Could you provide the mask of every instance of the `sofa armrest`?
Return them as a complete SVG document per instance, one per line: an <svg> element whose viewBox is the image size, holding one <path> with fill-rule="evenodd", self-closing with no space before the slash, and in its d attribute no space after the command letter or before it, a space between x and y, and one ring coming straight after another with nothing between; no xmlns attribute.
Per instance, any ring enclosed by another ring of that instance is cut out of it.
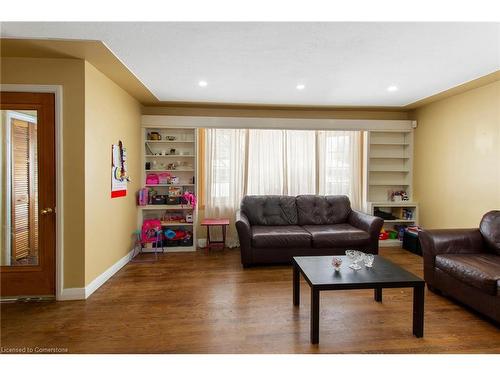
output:
<svg viewBox="0 0 500 375"><path fill-rule="evenodd" d="M364 231L369 233L371 240L375 240L378 241L379 234L384 222L382 218L364 213L360 212L361 211L352 210L348 217L348 223L353 226Z"/></svg>
<svg viewBox="0 0 500 375"><path fill-rule="evenodd" d="M236 210L235 224L239 239L241 255L242 264L247 265L252 262L251 245L251 241L252 231L251 226L247 217L241 210Z"/></svg>
<svg viewBox="0 0 500 375"><path fill-rule="evenodd" d="M483 245L483 239L479 229L441 229L439 230L424 230L419 233L419 239L423 254L424 278L429 285L434 286L435 282L435 260L437 255L442 254L471 254L484 252Z"/></svg>
<svg viewBox="0 0 500 375"><path fill-rule="evenodd" d="M483 239L479 229L441 229L437 230L424 230L419 233L419 238L424 255L432 256L434 257L439 254L461 254L480 253L485 252L484 247Z"/></svg>

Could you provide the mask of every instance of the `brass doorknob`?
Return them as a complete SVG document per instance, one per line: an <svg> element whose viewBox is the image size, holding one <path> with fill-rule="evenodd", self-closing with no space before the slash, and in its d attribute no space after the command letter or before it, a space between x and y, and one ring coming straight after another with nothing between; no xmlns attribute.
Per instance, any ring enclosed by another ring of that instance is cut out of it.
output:
<svg viewBox="0 0 500 375"><path fill-rule="evenodd" d="M51 208L45 208L41 210L40 213L42 215L47 215L53 212L53 209Z"/></svg>

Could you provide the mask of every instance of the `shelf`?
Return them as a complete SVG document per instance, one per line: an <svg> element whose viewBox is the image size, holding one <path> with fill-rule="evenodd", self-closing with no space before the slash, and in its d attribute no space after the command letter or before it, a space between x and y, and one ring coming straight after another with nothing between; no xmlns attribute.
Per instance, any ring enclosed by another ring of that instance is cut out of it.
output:
<svg viewBox="0 0 500 375"><path fill-rule="evenodd" d="M397 239L389 239L385 240L379 240L379 247L399 247L402 245L402 241L401 241Z"/></svg>
<svg viewBox="0 0 500 375"><path fill-rule="evenodd" d="M176 157L174 158L183 157L188 157L193 158L196 156L194 155L145 155L145 157L156 157L160 158L167 157Z"/></svg>
<svg viewBox="0 0 500 375"><path fill-rule="evenodd" d="M384 223L414 223L415 221L416 220L400 219L395 219L393 220L384 220Z"/></svg>
<svg viewBox="0 0 500 375"><path fill-rule="evenodd" d="M196 249L193 244L193 246L176 246L170 247L164 246L163 250L164 249L165 253L174 252L192 252L196 251ZM154 255L155 248L143 248L142 251L144 253L153 253ZM162 252L162 248L158 248L158 253L161 254Z"/></svg>
<svg viewBox="0 0 500 375"><path fill-rule="evenodd" d="M193 223L181 222L175 222L161 221L161 225L164 226L193 226Z"/></svg>
<svg viewBox="0 0 500 375"><path fill-rule="evenodd" d="M377 202L368 202L374 207L417 207L417 204L413 202L407 201L398 202L390 201L379 201Z"/></svg>
<svg viewBox="0 0 500 375"><path fill-rule="evenodd" d="M190 143L194 144L196 142L192 141L185 141L177 140L173 141L165 140L147 140L144 142L149 143L157 144L166 143Z"/></svg>
<svg viewBox="0 0 500 375"><path fill-rule="evenodd" d="M405 182L406 183L392 182L387 182L385 183L371 183L368 185L373 186L409 186L409 184Z"/></svg>
<svg viewBox="0 0 500 375"><path fill-rule="evenodd" d="M146 184L143 186L150 187L168 187L175 186L179 187L188 186L194 186L194 184Z"/></svg>
<svg viewBox="0 0 500 375"><path fill-rule="evenodd" d="M153 190L158 194L166 194L173 190L177 192L196 192L198 188L198 128L180 128L166 125L172 121L167 117L153 116L159 125L146 125L147 119L152 116L143 116L141 126L143 146L138 156L142 161L140 182L149 191ZM192 232L193 245L187 246L178 246L176 241L173 246L163 246L164 253L183 252L196 252L198 217L198 207L194 207L181 199L170 202L185 202L185 204L150 204L143 206L137 206L138 223L142 223L146 219L158 219L163 229L170 228L175 231L181 229ZM148 176L153 174L160 175L160 180L148 180ZM162 136L157 139L149 133L158 132ZM192 222L185 222L187 215L193 216ZM142 250L149 253L154 252L154 247ZM169 175L178 177L174 180L170 179ZM155 185L150 182L162 182ZM157 202L168 202L162 199ZM161 178L164 173L165 178Z"/></svg>
<svg viewBox="0 0 500 375"><path fill-rule="evenodd" d="M373 159L410 159L410 157L408 156L371 156L368 158Z"/></svg>
<svg viewBox="0 0 500 375"><path fill-rule="evenodd" d="M146 173L151 172L194 172L194 168L189 168L191 169L154 169L156 170L149 169L151 170L145 169L145 171Z"/></svg>
<svg viewBox="0 0 500 375"><path fill-rule="evenodd" d="M384 169L373 169L373 168L368 171L373 172L394 172L409 173L409 170L407 169L395 169L397 168L392 169L388 168Z"/></svg>
<svg viewBox="0 0 500 375"><path fill-rule="evenodd" d="M148 205L144 206L137 206L142 210L193 210L193 207L188 205Z"/></svg>
<svg viewBox="0 0 500 375"><path fill-rule="evenodd" d="M405 142L371 142L370 145L390 145L405 146L409 146L409 143Z"/></svg>

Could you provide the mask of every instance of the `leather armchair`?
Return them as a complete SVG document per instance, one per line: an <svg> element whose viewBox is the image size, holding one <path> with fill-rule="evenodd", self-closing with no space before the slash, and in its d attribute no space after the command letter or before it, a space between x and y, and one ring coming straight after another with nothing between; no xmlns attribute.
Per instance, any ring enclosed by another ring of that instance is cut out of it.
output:
<svg viewBox="0 0 500 375"><path fill-rule="evenodd" d="M424 278L430 290L447 295L466 304L494 320L500 323L500 211L491 211L483 216L479 229L446 229L421 231L420 240L423 251L424 265Z"/></svg>

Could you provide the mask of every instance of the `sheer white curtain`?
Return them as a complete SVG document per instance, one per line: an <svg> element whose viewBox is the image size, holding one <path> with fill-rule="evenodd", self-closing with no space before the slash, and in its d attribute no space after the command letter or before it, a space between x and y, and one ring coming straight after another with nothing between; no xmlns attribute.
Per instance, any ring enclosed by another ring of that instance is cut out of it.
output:
<svg viewBox="0 0 500 375"><path fill-rule="evenodd" d="M207 129L205 139L205 169L206 181L204 181L206 189L205 206L205 217L225 217L230 218L231 224L228 229L227 238L227 243L229 247L238 246L238 238L235 230L234 221L235 211L239 208L241 200L245 192L246 143L248 130L244 129Z"/></svg>
<svg viewBox="0 0 500 375"><path fill-rule="evenodd" d="M316 131L303 131L285 130L286 148L286 159L285 157L287 175L286 194L293 196L303 194L316 194Z"/></svg>
<svg viewBox="0 0 500 375"><path fill-rule="evenodd" d="M248 163L247 194L252 195L279 195L284 194L285 178L285 154L283 130L270 130L250 129L248 134L249 138L248 145Z"/></svg>
<svg viewBox="0 0 500 375"><path fill-rule="evenodd" d="M318 143L318 159L319 181L318 193L322 195L330 195L343 194L349 196L353 208L357 209L361 209L362 201L362 189L361 184L362 180L361 157L361 131L317 131Z"/></svg>
<svg viewBox="0 0 500 375"><path fill-rule="evenodd" d="M247 193L251 194L262 195L266 194L285 195L314 194L316 190L316 170L315 131L279 130L267 130L253 129L249 132Z"/></svg>

